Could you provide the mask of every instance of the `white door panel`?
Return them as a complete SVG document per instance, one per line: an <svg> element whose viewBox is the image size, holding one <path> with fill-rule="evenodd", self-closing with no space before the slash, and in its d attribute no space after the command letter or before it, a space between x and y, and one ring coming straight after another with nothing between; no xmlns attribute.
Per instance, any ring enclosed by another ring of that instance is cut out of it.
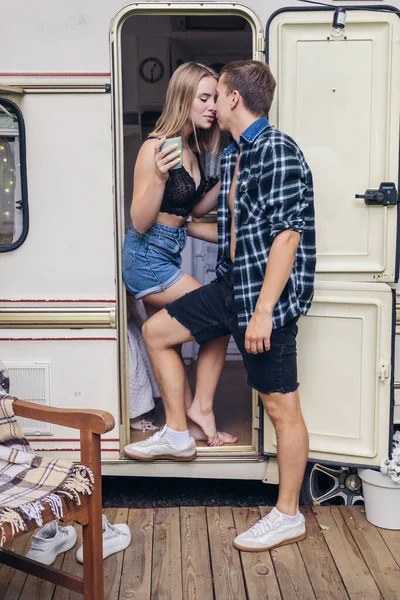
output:
<svg viewBox="0 0 400 600"><path fill-rule="evenodd" d="M111 113L110 94L66 94L36 94L24 95L19 101L26 128L28 198L30 223L28 236L19 249L2 254L0 271L3 299L115 299L115 256L112 171Z"/></svg>
<svg viewBox="0 0 400 600"><path fill-rule="evenodd" d="M317 284L314 301L308 316L300 319L298 341L298 362L301 402L310 437L310 458L328 461L370 465L378 465L387 452L389 435L392 320L393 298L391 288L383 284L350 284L327 282ZM271 421L265 415L264 449L265 453L276 453L276 440Z"/></svg>
<svg viewBox="0 0 400 600"><path fill-rule="evenodd" d="M395 368L394 379L397 383L400 379L400 329L396 330L395 347ZM395 396L394 419L394 424L400 424L400 389L395 389ZM397 294L397 302L399 301L399 297Z"/></svg>
<svg viewBox="0 0 400 600"><path fill-rule="evenodd" d="M116 427L102 437L103 460L119 459L119 436L118 427L119 401L117 379L117 341L113 330L81 329L78 334L72 330L42 329L2 329L0 341L0 355L5 364L10 366L11 389L17 390L21 398L60 408L77 409L81 408L106 410L114 416ZM67 459L77 459L80 446L79 434L77 430L58 425L50 426L51 433L44 429L47 434L31 439L34 449L45 453L57 451L60 457ZM35 366L39 367L45 365L48 372L48 379L44 382L40 370L31 377L23 372ZM41 388L46 389L46 395L40 395ZM44 426L40 423L39 430Z"/></svg>
<svg viewBox="0 0 400 600"><path fill-rule="evenodd" d="M400 20L395 14L347 10L346 39L334 42L329 38L333 13L324 11L284 12L277 15L272 21L269 32L269 62L278 82L277 91L270 115L271 122L294 138L304 152L313 174L314 181L318 261L317 272L323 274L320 278L359 281L393 281L395 277L397 207L366 206L364 199L355 199L355 194L364 194L367 188L378 189L382 181L398 182L400 77Z"/></svg>

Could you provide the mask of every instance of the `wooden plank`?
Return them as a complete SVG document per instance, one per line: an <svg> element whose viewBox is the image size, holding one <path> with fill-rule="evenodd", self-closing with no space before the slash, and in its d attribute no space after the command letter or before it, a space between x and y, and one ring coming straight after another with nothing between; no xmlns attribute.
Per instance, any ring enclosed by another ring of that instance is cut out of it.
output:
<svg viewBox="0 0 400 600"><path fill-rule="evenodd" d="M117 599L119 595L123 558L123 552L118 552L108 557L103 561L104 569L104 579L105 591L104 595L105 599ZM73 549L66 553L64 559L63 568L68 572L76 575L83 576L83 567L76 559L76 553L82 542L82 527L75 523L74 526L78 535L77 542ZM107 509L103 512L111 523L126 523L128 516L128 509ZM58 586L54 596L54 600L82 600L82 596L66 589Z"/></svg>
<svg viewBox="0 0 400 600"><path fill-rule="evenodd" d="M268 598L268 600L282 600L271 557L268 552L240 552L240 556L243 569L248 600L258 600L262 598ZM233 513L236 529L238 534L242 533L254 525L260 518L260 514L258 508L233 508Z"/></svg>
<svg viewBox="0 0 400 600"><path fill-rule="evenodd" d="M34 576L30 575L26 578L22 592L18 600L51 600L56 586L49 582ZM64 554L60 554L52 565L56 569L61 569L64 558Z"/></svg>
<svg viewBox="0 0 400 600"><path fill-rule="evenodd" d="M122 570L124 556L124 552L120 551L104 559L103 563L104 567L104 595L105 599L116 600L119 596L120 585ZM105 509L104 513L111 524L120 523L127 523L128 517L128 509L124 508L120 508L118 509Z"/></svg>
<svg viewBox="0 0 400 600"><path fill-rule="evenodd" d="M183 600L213 600L213 594L211 568L208 543L206 514L205 507L184 507L180 509L181 527L182 561L183 595Z"/></svg>
<svg viewBox="0 0 400 600"><path fill-rule="evenodd" d="M134 598L134 600L151 600L151 568L153 544L153 531L154 509L129 509L128 524L131 530L132 536L132 541L129 547L125 550L123 564L120 591L120 596L121 600L127 598Z"/></svg>
<svg viewBox="0 0 400 600"><path fill-rule="evenodd" d="M207 518L211 557L215 596L216 600L246 600L244 582L239 553L233 546L233 541L236 535L233 519L232 510L230 507L220 507L218 508L207 508Z"/></svg>
<svg viewBox="0 0 400 600"><path fill-rule="evenodd" d="M324 600L348 600L349 597L347 593L333 559L325 542L319 525L314 516L310 507L305 507L301 510L306 520L307 536L305 540L301 541L298 545L301 553L315 594L317 598L324 598Z"/></svg>
<svg viewBox="0 0 400 600"><path fill-rule="evenodd" d="M0 572L0 598L6 600L15 600L19 597L27 578L27 574L16 570L6 566L2 566ZM12 541L8 548L9 550L13 551L17 554L24 555L29 551L32 533L28 533Z"/></svg>
<svg viewBox="0 0 400 600"><path fill-rule="evenodd" d="M152 587L151 600L182 600L182 585L181 552L180 533L179 512L179 508L162 508L156 509L155 516L153 547L152 582Z"/></svg>
<svg viewBox="0 0 400 600"><path fill-rule="evenodd" d="M398 600L400 592L400 570L393 557L377 529L365 519L365 514L361 513L362 507L340 507L340 511L359 548L370 571L382 595L385 600Z"/></svg>
<svg viewBox="0 0 400 600"><path fill-rule="evenodd" d="M72 525L75 529L77 533L77 541L74 547L64 555L63 568L66 572L83 577L83 567L76 559L76 553L78 549L82 544L82 527L76 523L68 523L68 525ZM82 600L82 595L61 587L57 585L53 598L56 600Z"/></svg>
<svg viewBox="0 0 400 600"><path fill-rule="evenodd" d="M297 544L290 544L270 551L281 593L285 600L316 600L300 551ZM272 508L270 507L260 507L261 516L268 514ZM324 600L319 597L318 600Z"/></svg>
<svg viewBox="0 0 400 600"><path fill-rule="evenodd" d="M312 509L316 516L317 522L321 526L330 528L321 532L327 544L346 587L347 592L351 600L379 600L381 597L379 590L349 530L345 524L339 509L336 505L331 507L315 507Z"/></svg>
<svg viewBox="0 0 400 600"><path fill-rule="evenodd" d="M400 530L390 530L381 528L377 528L377 529L388 547L394 559L400 567Z"/></svg>

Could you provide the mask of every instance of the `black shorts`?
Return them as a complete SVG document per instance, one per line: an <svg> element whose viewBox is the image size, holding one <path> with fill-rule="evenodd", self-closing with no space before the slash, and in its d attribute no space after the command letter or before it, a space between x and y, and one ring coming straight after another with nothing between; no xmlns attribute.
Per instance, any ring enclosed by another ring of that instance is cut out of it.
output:
<svg viewBox="0 0 400 600"><path fill-rule="evenodd" d="M183 296L171 304L166 306L167 312L190 331L197 343L202 344L218 338L231 334L234 338L238 348L242 355L248 378L248 384L261 393L268 394L275 392L286 393L293 392L298 388L297 375L297 359L296 352L297 318L293 319L281 327L272 330L270 342L270 350L257 354L248 353L245 349L245 331L239 331L233 293L233 271L231 270L222 277Z"/></svg>

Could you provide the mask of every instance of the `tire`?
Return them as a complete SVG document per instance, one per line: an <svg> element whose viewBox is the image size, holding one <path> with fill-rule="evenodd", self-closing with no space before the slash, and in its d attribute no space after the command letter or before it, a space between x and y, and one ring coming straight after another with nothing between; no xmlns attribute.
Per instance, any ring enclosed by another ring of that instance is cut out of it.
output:
<svg viewBox="0 0 400 600"><path fill-rule="evenodd" d="M307 466L301 490L300 500L302 505L312 505L316 506L323 505L339 504L349 506L359 503L360 505L364 502L362 494L361 481L357 474L357 469L337 466L330 466L309 463Z"/></svg>

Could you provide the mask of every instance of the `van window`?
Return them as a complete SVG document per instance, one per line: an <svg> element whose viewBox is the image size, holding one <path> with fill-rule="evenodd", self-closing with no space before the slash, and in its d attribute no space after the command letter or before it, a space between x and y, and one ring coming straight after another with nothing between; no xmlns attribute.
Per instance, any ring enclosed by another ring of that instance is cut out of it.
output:
<svg viewBox="0 0 400 600"><path fill-rule="evenodd" d="M28 231L28 206L26 176L25 143L25 130L22 115L17 106L8 100L0 98L0 252L10 251L21 245L25 239Z"/></svg>

